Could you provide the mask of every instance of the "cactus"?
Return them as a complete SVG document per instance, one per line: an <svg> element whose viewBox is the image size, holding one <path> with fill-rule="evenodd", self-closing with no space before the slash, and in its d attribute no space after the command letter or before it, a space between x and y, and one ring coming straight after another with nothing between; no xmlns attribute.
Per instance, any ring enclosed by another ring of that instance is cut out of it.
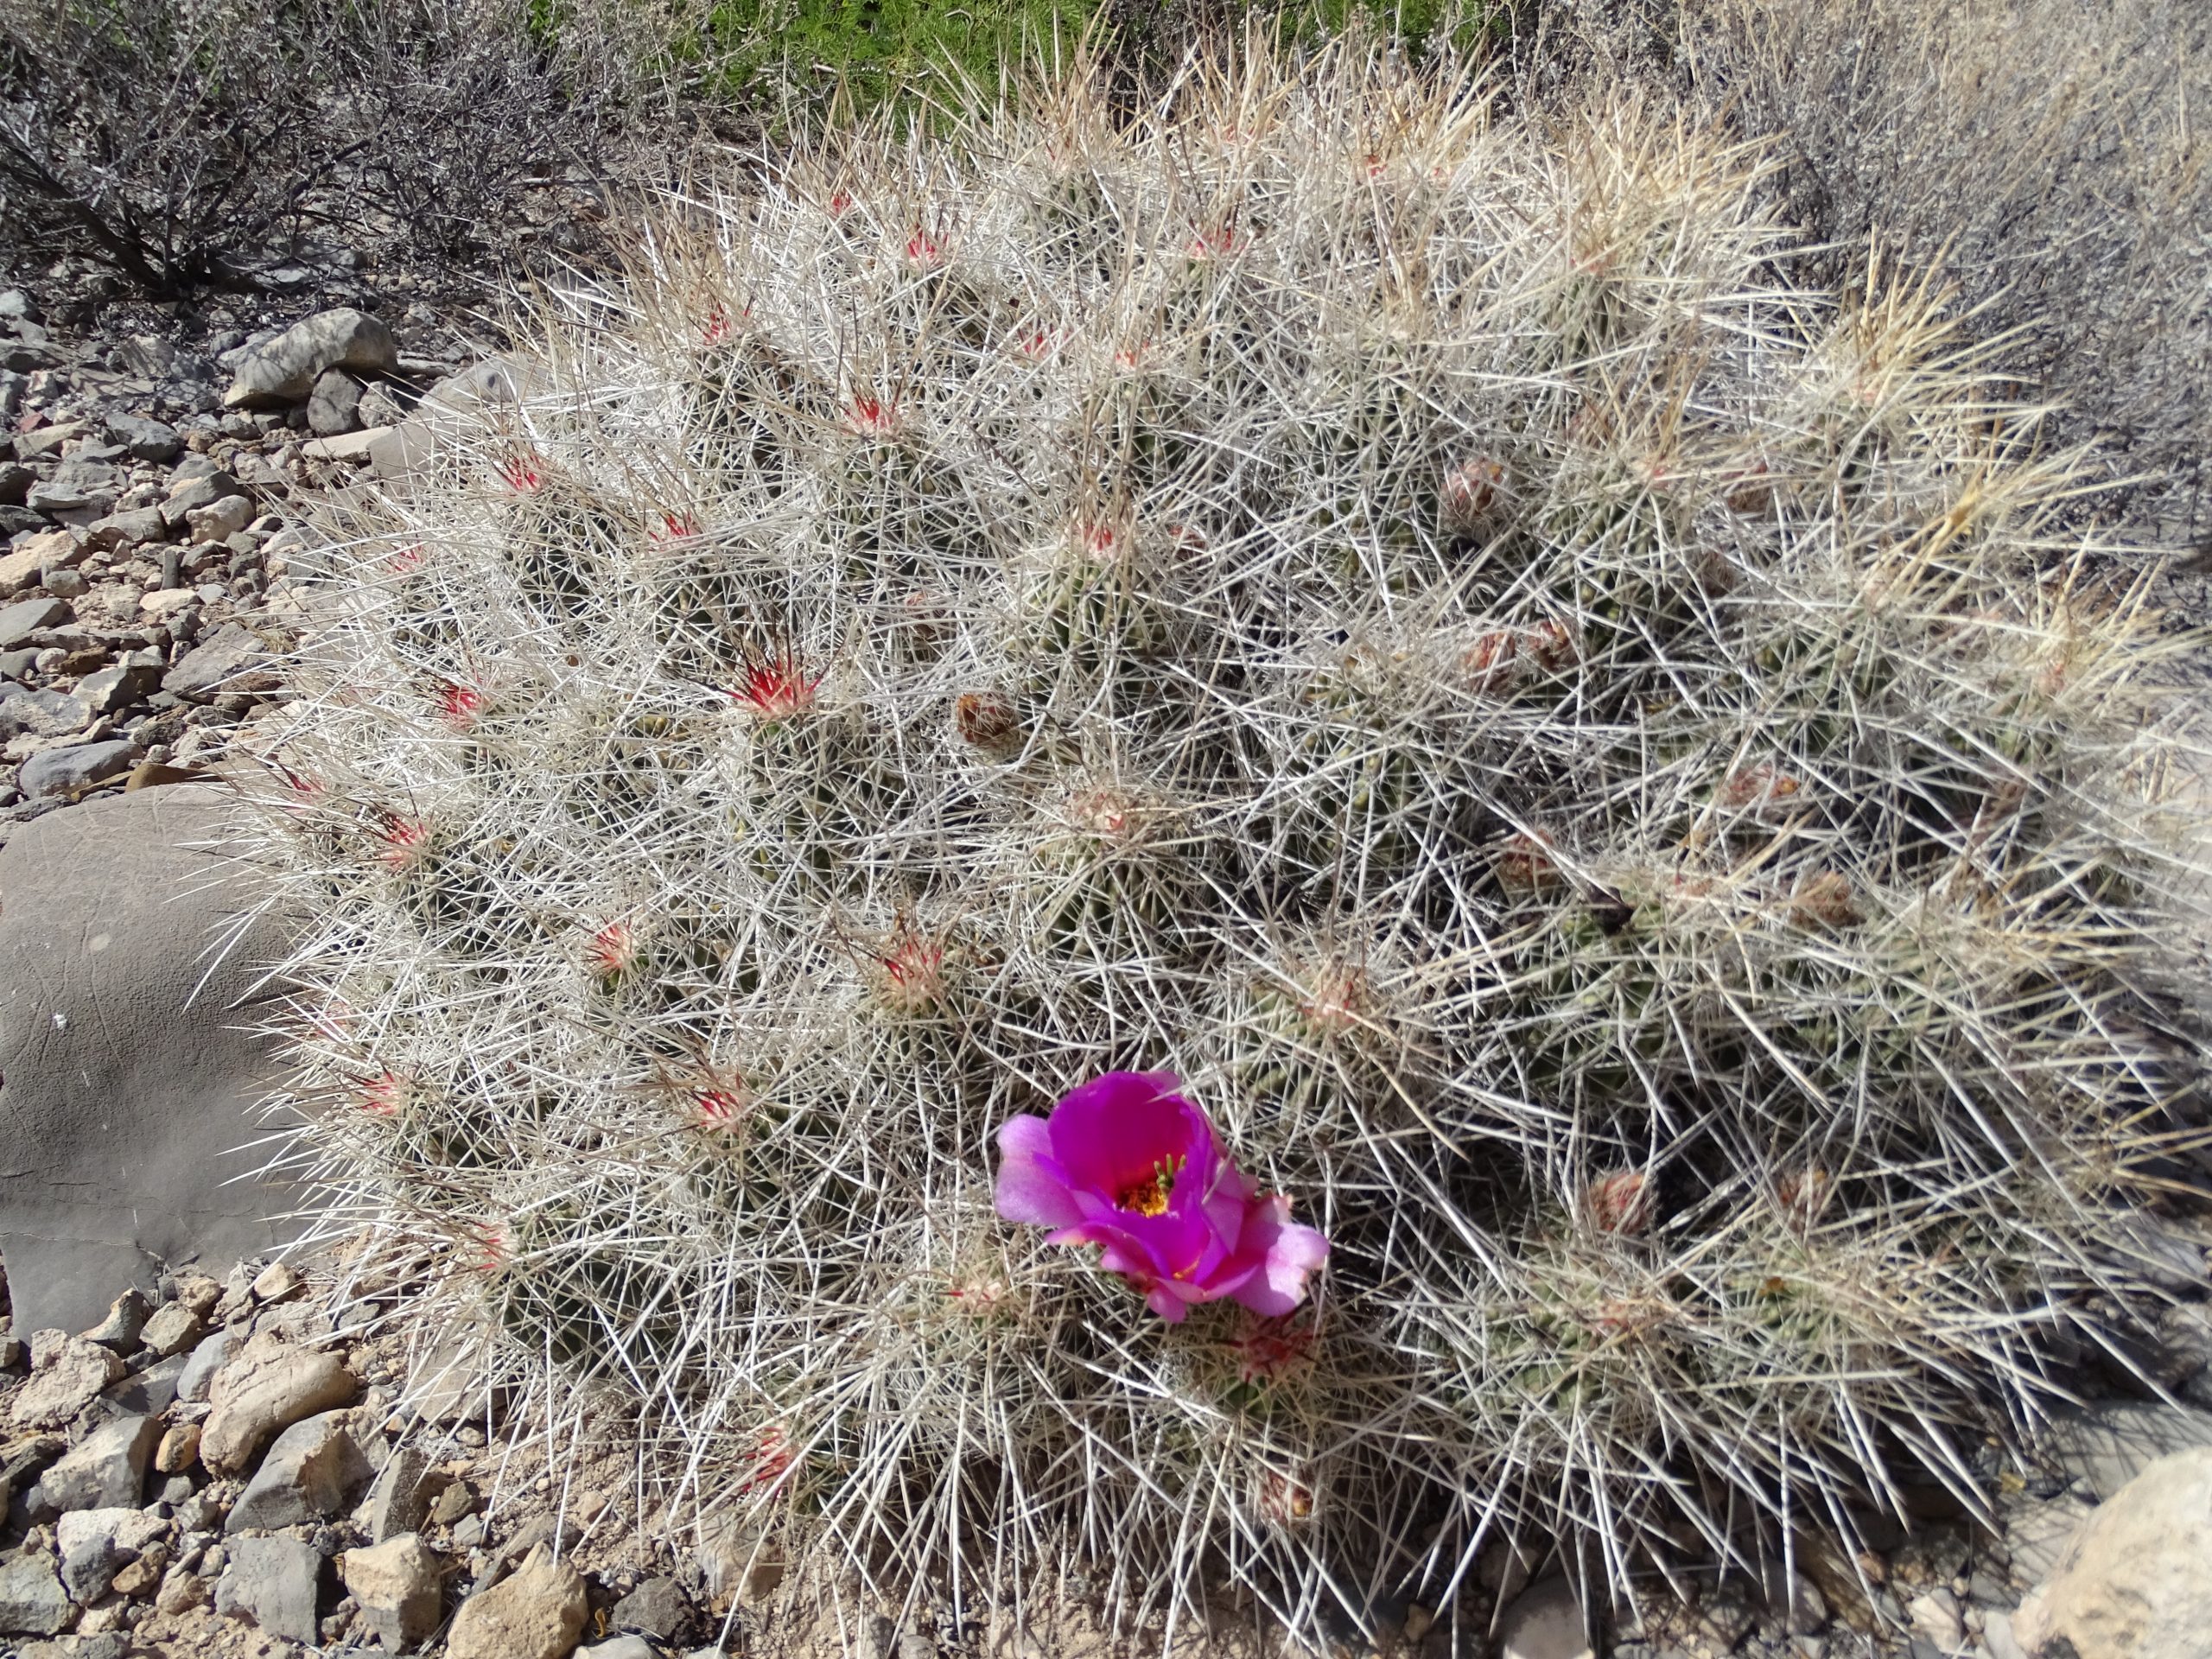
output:
<svg viewBox="0 0 2212 1659"><path fill-rule="evenodd" d="M700 1503L744 1509L876 1580L1020 1589L1077 1549L1120 1617L1191 1615L1225 1575L1304 1630L1393 1587L1449 1588L1503 1535L1621 1584L1692 1545L1743 1556L1796 1526L1849 1529L1913 1468L1966 1491L1974 1435L2037 1420L2052 1334L2120 1319L2146 1277L2113 1242L2196 1131L2162 996L2197 856L2169 801L2189 732L2160 676L2175 641L2066 516L2088 462L2045 452L1926 292L1881 283L1854 304L1781 286L1755 157L1622 105L1559 134L1506 120L1460 68L1403 69L1355 44L1192 73L1170 103L1122 118L1081 77L929 137L868 128L770 158L741 191L669 210L623 290L548 297L531 391L423 483L335 526L353 561L302 651L255 832L301 913L298 1106L350 1208L447 1262L443 1284L566 1377L620 1387ZM995 1130L1106 1070L1175 1070L1240 1165L1332 1241L1308 1303L1278 1320L1211 1302L1167 1325L1122 1282L994 1214Z"/></svg>

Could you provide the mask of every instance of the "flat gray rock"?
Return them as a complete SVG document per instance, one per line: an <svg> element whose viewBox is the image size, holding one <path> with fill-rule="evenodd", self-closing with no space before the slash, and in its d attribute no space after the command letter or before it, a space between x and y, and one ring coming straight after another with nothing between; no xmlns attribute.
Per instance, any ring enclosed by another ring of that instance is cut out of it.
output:
<svg viewBox="0 0 2212 1659"><path fill-rule="evenodd" d="M161 421L129 414L110 414L105 417L106 428L115 441L124 447L136 460L162 463L174 458L184 446L177 429Z"/></svg>
<svg viewBox="0 0 2212 1659"><path fill-rule="evenodd" d="M401 1446L391 1452L364 1503L364 1525L372 1544L382 1544L398 1535L420 1530L428 1508L428 1461L421 1451L411 1446Z"/></svg>
<svg viewBox="0 0 2212 1659"><path fill-rule="evenodd" d="M261 639L235 621L226 626L179 659L162 681L162 689L179 696L197 699L216 695L224 681L240 673L259 660L266 649Z"/></svg>
<svg viewBox="0 0 2212 1659"><path fill-rule="evenodd" d="M646 1580L615 1605L609 1617L610 1625L618 1631L640 1632L664 1643L677 1643L691 1630L695 1620L690 1601L679 1583L672 1577L660 1576Z"/></svg>
<svg viewBox="0 0 2212 1659"><path fill-rule="evenodd" d="M200 1340L191 1353L179 1378L178 1398L189 1402L207 1402L214 1376L238 1348L241 1338L230 1329L219 1329Z"/></svg>
<svg viewBox="0 0 2212 1659"><path fill-rule="evenodd" d="M369 1466L348 1432L349 1412L333 1411L296 1423L277 1437L226 1518L226 1531L235 1533L255 1529L271 1530L339 1516L371 1476Z"/></svg>
<svg viewBox="0 0 2212 1659"><path fill-rule="evenodd" d="M467 454L471 437L486 430L492 412L518 404L538 385L538 377L525 359L494 357L442 379L425 394L410 417L377 436L365 450L371 476L394 485L448 463Z"/></svg>
<svg viewBox="0 0 2212 1659"><path fill-rule="evenodd" d="M72 735L86 729L96 711L82 698L49 689L29 689L13 687L0 694L0 741L23 734L41 737Z"/></svg>
<svg viewBox="0 0 2212 1659"><path fill-rule="evenodd" d="M137 762L137 747L127 739L112 739L41 752L24 762L18 773L18 783L25 797L34 799L73 796L93 785L129 772Z"/></svg>
<svg viewBox="0 0 2212 1659"><path fill-rule="evenodd" d="M59 1576L53 1558L43 1552L25 1552L0 1566L0 1634L52 1635L67 1628L76 1611Z"/></svg>
<svg viewBox="0 0 2212 1659"><path fill-rule="evenodd" d="M311 1546L290 1536L232 1539L228 1545L228 1560L218 1584L215 1604L217 1613L251 1623L266 1633L312 1645L320 1639L315 1600L323 1560Z"/></svg>
<svg viewBox="0 0 2212 1659"><path fill-rule="evenodd" d="M37 631L69 620L74 615L69 605L59 599L34 597L0 607L0 651L24 645Z"/></svg>
<svg viewBox="0 0 2212 1659"><path fill-rule="evenodd" d="M278 1248L297 1231L276 1219L302 1202L298 1188L245 1179L274 1149L245 1149L264 1132L254 1109L276 1068L261 1045L233 1027L256 1020L260 969L282 954L281 929L264 918L225 944L220 933L257 894L246 879L189 844L219 838L225 823L223 798L208 786L186 785L107 797L47 815L18 830L0 851L0 1254L9 1274L16 1329L86 1329L101 1319L122 1285L154 1286L161 1263L201 1260L217 1268Z"/></svg>

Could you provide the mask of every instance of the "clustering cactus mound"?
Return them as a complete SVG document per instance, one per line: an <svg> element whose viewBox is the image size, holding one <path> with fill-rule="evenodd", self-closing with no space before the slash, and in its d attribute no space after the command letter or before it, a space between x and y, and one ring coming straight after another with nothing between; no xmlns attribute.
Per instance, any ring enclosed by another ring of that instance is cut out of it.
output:
<svg viewBox="0 0 2212 1659"><path fill-rule="evenodd" d="M1166 108L1113 115L1081 85L933 137L847 134L670 217L624 291L549 301L532 392L427 486L355 524L352 575L308 647L265 796L269 849L315 927L298 958L308 1109L333 1171L386 1227L440 1251L449 1284L560 1374L627 1387L709 1505L741 1506L883 1582L1013 1583L1079 1551L1124 1614L1170 1611L1242 1580L1299 1624L1394 1586L1442 1594L1493 1537L1545 1537L1599 1577L1835 1526L1929 1477L1965 1489L1984 1428L2033 1421L2052 1337L2094 1336L2139 1274L2114 1239L2193 1134L2153 990L2183 856L2156 806L2177 752L2150 621L2057 527L2079 467L2040 454L1921 295L1840 308L1778 288L1753 158L1625 111L1546 134L1509 122L1456 70L1410 74L1348 50L1190 79ZM1217 1302L1170 1326L1125 1282L994 1214L995 1129L1106 1069L1173 1068L1240 1165L1333 1243L1306 1306L1269 1325Z"/></svg>

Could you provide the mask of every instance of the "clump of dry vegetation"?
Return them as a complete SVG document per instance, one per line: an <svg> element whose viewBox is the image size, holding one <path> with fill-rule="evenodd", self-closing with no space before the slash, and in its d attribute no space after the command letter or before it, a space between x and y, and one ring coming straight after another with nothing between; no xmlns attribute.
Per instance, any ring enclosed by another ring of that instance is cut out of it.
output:
<svg viewBox="0 0 2212 1659"><path fill-rule="evenodd" d="M208 286L250 289L314 244L364 243L458 264L479 258L520 219L529 185L570 168L597 170L620 124L655 98L654 39L619 6L564 10L559 29L544 27L529 0L297 0L276 7L219 0L0 0L0 253L41 265L60 255L83 255L143 293L171 296Z"/></svg>
<svg viewBox="0 0 2212 1659"><path fill-rule="evenodd" d="M2028 395L2059 403L2057 432L2098 441L2135 483L2104 500L2158 538L2177 544L2212 529L2206 469L2212 446L2212 9L2184 0L2139 0L2089 10L2067 0L1681 0L1655 4L1583 7L1580 21L1631 53L1665 62L1691 93L1749 137L1776 143L1784 213L1825 248L1802 268L1814 283L1843 287L1865 269L1869 245L1954 284L1979 336L2003 339L2003 362Z"/></svg>

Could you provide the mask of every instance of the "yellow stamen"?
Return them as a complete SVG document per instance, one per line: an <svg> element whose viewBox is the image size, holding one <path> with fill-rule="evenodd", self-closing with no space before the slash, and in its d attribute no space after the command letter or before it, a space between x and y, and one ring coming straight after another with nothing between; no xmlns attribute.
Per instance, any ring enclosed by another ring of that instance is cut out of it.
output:
<svg viewBox="0 0 2212 1659"><path fill-rule="evenodd" d="M1116 1208L1148 1217L1161 1215L1167 1209L1173 1183L1185 1160L1161 1160L1148 1176L1123 1190L1116 1198Z"/></svg>

